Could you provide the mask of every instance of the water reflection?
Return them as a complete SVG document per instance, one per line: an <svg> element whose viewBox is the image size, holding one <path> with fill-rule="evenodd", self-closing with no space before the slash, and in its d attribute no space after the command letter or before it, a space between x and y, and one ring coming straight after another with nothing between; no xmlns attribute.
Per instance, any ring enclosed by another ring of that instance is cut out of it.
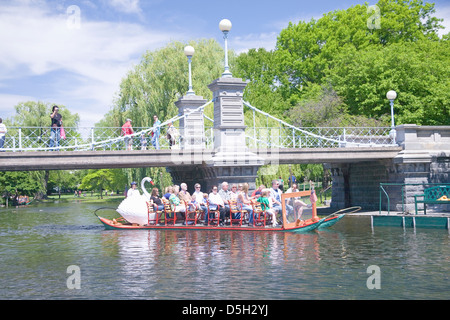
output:
<svg viewBox="0 0 450 320"><path fill-rule="evenodd" d="M396 228L371 228L369 218L347 217L331 229L303 234L265 232L130 230L105 231L92 213L98 205L77 204L59 205L0 212L0 298L7 299L239 299L448 299L450 290L448 279L450 272L450 237L447 230L415 230ZM82 275L81 290L68 290L66 286L66 268L70 265L79 265ZM381 290L368 290L366 283L368 277L367 267L378 264L382 273Z"/></svg>
<svg viewBox="0 0 450 320"><path fill-rule="evenodd" d="M287 298L279 291L305 280L304 275L318 272L317 264L322 260L321 253L320 235L316 233L301 234L279 233L204 231L149 231L126 232L116 231L102 233L102 244L104 254L118 257L117 261L120 269L120 278L132 280L125 283L129 293L147 295L157 291L160 298L232 298L234 293L241 299L256 299ZM298 287L286 297L299 298L294 292L301 293L302 289ZM262 286L270 290L258 292L257 288ZM339 237L339 233L334 233L333 237ZM272 296L276 291L278 296Z"/></svg>

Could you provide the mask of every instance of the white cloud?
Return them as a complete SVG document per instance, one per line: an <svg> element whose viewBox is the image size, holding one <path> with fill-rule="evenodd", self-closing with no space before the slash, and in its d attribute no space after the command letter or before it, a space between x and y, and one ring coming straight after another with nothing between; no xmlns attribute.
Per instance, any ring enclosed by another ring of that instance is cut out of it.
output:
<svg viewBox="0 0 450 320"><path fill-rule="evenodd" d="M140 5L139 0L108 0L106 2L117 10L122 12L129 13L136 13L138 14L142 12Z"/></svg>
<svg viewBox="0 0 450 320"><path fill-rule="evenodd" d="M438 33L441 36L450 32L450 5L445 6L441 5L436 5L435 7L436 11L434 15L436 17L444 20L444 21L440 23L446 28L444 29L440 29Z"/></svg>
<svg viewBox="0 0 450 320"><path fill-rule="evenodd" d="M46 87L46 91L38 94L33 87L22 87L17 97L28 97L33 96L38 100L48 100L66 105L73 112L78 112L81 117L81 124L91 125L109 110L115 93L118 91L121 80L146 50L153 50L164 45L169 41L181 38L182 34L173 34L156 30L148 30L138 24L101 21L89 21L80 11L79 28L73 28L73 10L67 15L65 11L54 12L42 2L37 7L28 1L23 1L16 5L0 4L0 83L0 105L11 108L17 103L8 90L10 80L27 79L27 83L33 82L40 87ZM128 4L130 10L138 10L139 1L121 1L117 0L113 3L117 6ZM13 92L18 93L16 87ZM61 73L61 79L57 78ZM53 81L49 81L50 75Z"/></svg>
<svg viewBox="0 0 450 320"><path fill-rule="evenodd" d="M11 117L15 115L15 110L10 106L14 106L21 102L35 100L34 97L9 94L4 94L0 93L0 117L4 119L8 117Z"/></svg>
<svg viewBox="0 0 450 320"><path fill-rule="evenodd" d="M232 48L234 49L237 54L239 54L243 52L247 52L250 48L264 48L269 51L274 49L277 41L278 32L271 32L269 33L254 34L250 34L243 36L237 36L230 39L230 43Z"/></svg>

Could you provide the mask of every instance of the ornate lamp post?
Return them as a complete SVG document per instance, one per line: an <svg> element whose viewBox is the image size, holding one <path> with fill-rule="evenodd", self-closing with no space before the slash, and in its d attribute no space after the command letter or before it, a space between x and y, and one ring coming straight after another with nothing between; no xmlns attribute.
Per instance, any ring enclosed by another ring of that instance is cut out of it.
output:
<svg viewBox="0 0 450 320"><path fill-rule="evenodd" d="M191 59L195 52L195 49L191 46L187 46L184 48L184 52L188 59L189 69L189 88L187 93L185 94L188 95L195 95L195 94L192 88L192 84L191 65Z"/></svg>
<svg viewBox="0 0 450 320"><path fill-rule="evenodd" d="M225 45L225 69L223 75L222 73L222 77L226 78L230 78L233 76L232 75L229 69L228 60L228 47L227 42L228 34L232 27L232 23L228 19L224 19L220 21L219 26L220 30L222 31L224 35Z"/></svg>
<svg viewBox="0 0 450 320"><path fill-rule="evenodd" d="M393 137L394 141L395 141L396 132L395 128L394 115L394 101L397 97L397 93L395 91L391 90L387 93L386 98L390 101L391 111L391 132L390 132Z"/></svg>

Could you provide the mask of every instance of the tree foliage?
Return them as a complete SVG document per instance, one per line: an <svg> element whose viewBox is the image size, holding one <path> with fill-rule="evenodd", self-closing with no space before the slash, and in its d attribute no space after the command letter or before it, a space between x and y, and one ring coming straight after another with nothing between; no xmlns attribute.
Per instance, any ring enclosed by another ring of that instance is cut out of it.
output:
<svg viewBox="0 0 450 320"><path fill-rule="evenodd" d="M49 103L38 101L29 101L18 103L15 107L16 114L10 119L8 119L8 124L12 126L33 127L50 127L51 123L50 116L52 112L52 108L55 103ZM57 104L59 108L59 112L62 116L63 123L65 127L77 127L80 120L78 113L72 114L66 106Z"/></svg>
<svg viewBox="0 0 450 320"><path fill-rule="evenodd" d="M215 40L192 41L187 44L179 42L173 42L158 50L146 52L143 56L141 62L130 71L120 84L120 89L114 105L110 111L105 117L105 121L114 126L121 126L127 118L132 118L134 127L149 127L153 125L153 115L158 115L160 120L166 120L176 115L178 111L174 102L188 91L188 62L184 52L184 47L191 44L195 49L195 53L192 59L192 73L193 89L196 94L208 99L212 98L212 94L207 86L223 72L223 49Z"/></svg>
<svg viewBox="0 0 450 320"><path fill-rule="evenodd" d="M344 125L350 122L369 123L379 120L385 125L390 125L390 107L386 97L387 90L396 90L399 96L395 103L396 124L411 123L427 125L450 124L449 108L450 76L449 35L439 38L438 33L442 19L433 18L434 5L417 0L379 0L375 7L379 9L379 17L375 9L367 4L353 6L345 10L338 10L324 14L320 19L291 23L279 34L276 49L270 52L260 49L241 54L236 60L238 72L250 82L245 94L253 105L259 107L259 103L268 112L289 115L288 119L293 122L319 126L338 122ZM320 108L323 99L332 96L324 94L323 88L335 93L341 102L334 106L341 114L338 120L325 105ZM312 117L314 112L325 112L320 116ZM294 112L286 112L292 107ZM299 120L292 116L302 116Z"/></svg>
<svg viewBox="0 0 450 320"><path fill-rule="evenodd" d="M414 42L395 43L389 46L379 47L374 46L362 51L349 49L338 54L334 69L327 71L327 75L338 95L342 97L348 108L348 112L354 115L361 114L371 117L385 119L385 123L389 122L390 106L386 98L386 93L390 90L394 90L399 94L395 102L395 119L397 124L406 123L412 123L422 125L450 125L450 41L436 41L422 40Z"/></svg>
<svg viewBox="0 0 450 320"><path fill-rule="evenodd" d="M83 190L98 191L102 194L102 190L122 190L127 184L127 177L121 169L102 169L98 170L87 170L82 178L81 185L78 187Z"/></svg>
<svg viewBox="0 0 450 320"><path fill-rule="evenodd" d="M0 172L0 194L5 197L15 194L31 196L35 196L36 193L41 192L45 192L42 181L43 177L42 172L36 172L30 171L26 172L20 171L11 171L9 172Z"/></svg>

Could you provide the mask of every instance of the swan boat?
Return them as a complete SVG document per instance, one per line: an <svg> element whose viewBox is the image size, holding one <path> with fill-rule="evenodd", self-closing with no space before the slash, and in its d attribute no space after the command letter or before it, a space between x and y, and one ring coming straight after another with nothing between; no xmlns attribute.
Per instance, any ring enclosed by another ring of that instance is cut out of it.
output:
<svg viewBox="0 0 450 320"><path fill-rule="evenodd" d="M173 212L174 210L169 203L164 203L164 210L156 211L153 205L150 201L150 196L145 187L145 182L152 182L151 178L146 177L140 182L144 195L129 197L122 201L116 211L122 216L117 219L108 219L97 215L97 211L106 208L98 208L94 213L107 230L165 229L174 230L216 230L239 231L265 231L301 233L312 231L319 228L327 228L332 226L345 216L345 213L330 215L324 218L319 218L317 214L314 190L289 193L281 195L282 211L282 224L274 226L267 222L267 216L264 212L257 218L255 217L253 225L244 225L245 220L241 219L234 219L230 216L223 225L219 225L219 211L208 210L209 219L207 224L203 223L204 219L199 217L200 212L187 210L184 214L184 218L177 218L177 214ZM287 214L286 204L289 199L302 196L310 196L312 201L312 217L303 221L298 219L293 221L292 216ZM241 218L245 215L241 213Z"/></svg>

